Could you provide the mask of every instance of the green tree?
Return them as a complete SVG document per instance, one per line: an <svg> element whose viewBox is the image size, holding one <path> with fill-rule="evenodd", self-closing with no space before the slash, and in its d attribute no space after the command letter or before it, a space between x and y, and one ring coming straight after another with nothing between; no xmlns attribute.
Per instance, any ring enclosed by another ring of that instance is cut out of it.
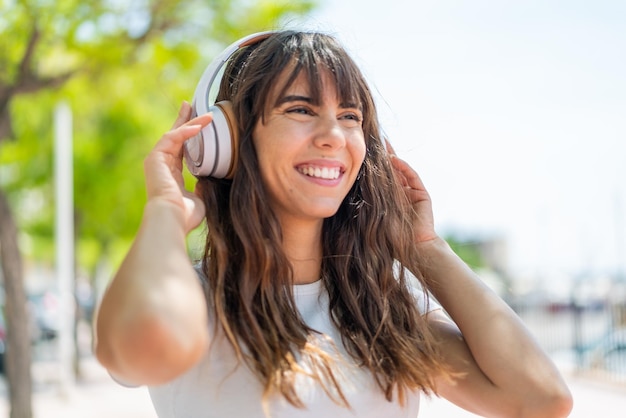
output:
<svg viewBox="0 0 626 418"><path fill-rule="evenodd" d="M220 0L170 0L131 2L116 0L69 0L54 2L39 0L0 0L0 186L0 262L6 295L6 318L8 335L7 368L12 417L31 418L30 340L26 330L27 319L22 267L22 254L42 262L53 262L52 113L59 100L67 100L74 112L74 187L78 266L93 276L100 261L116 264L136 230L144 200L144 191L141 165L146 152L172 121L181 100L190 98L199 75L213 56L234 39L251 32L279 27L288 19L309 12L315 5L313 0L270 1Z"/></svg>
<svg viewBox="0 0 626 418"><path fill-rule="evenodd" d="M485 266L485 261L479 247L480 239L473 240L459 237L452 235L446 235L445 239L456 254L468 264L472 269L477 269Z"/></svg>

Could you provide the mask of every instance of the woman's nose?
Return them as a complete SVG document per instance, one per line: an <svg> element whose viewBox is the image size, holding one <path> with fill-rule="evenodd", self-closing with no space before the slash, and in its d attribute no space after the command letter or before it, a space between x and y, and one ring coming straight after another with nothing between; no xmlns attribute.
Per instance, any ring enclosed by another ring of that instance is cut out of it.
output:
<svg viewBox="0 0 626 418"><path fill-rule="evenodd" d="M314 143L317 147L333 149L344 147L346 143L346 139L345 132L337 119L334 115L331 117L321 117L316 132L314 139Z"/></svg>

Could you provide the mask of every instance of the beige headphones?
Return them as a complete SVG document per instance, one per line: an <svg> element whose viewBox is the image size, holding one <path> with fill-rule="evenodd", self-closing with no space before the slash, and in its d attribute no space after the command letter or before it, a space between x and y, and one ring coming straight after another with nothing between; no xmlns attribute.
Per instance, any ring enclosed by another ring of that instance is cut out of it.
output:
<svg viewBox="0 0 626 418"><path fill-rule="evenodd" d="M238 134L237 125L232 110L232 104L228 101L222 101L211 105L209 96L214 82L222 68L237 50L264 40L275 32L268 31L249 35L235 42L225 49L205 70L196 88L192 102L193 116L201 115L213 111L213 121L202 129L198 134L184 143L184 155L188 169L196 177L208 176L218 178L232 178L237 164L238 142Z"/></svg>

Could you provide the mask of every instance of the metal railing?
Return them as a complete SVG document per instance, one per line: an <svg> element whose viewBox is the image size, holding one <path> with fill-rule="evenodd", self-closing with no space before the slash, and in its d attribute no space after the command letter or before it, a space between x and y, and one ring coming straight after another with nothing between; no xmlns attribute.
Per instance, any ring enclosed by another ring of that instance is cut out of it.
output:
<svg viewBox="0 0 626 418"><path fill-rule="evenodd" d="M626 301L617 301L607 298L603 300L595 300L591 302L579 303L573 300L566 303L531 303L520 301L510 304L535 336L540 344L553 358L559 367L575 374L594 377L615 383L626 385Z"/></svg>

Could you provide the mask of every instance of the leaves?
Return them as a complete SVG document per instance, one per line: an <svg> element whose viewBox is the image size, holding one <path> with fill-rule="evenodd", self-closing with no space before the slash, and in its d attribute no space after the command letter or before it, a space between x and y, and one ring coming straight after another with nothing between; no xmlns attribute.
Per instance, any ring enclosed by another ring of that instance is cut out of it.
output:
<svg viewBox="0 0 626 418"><path fill-rule="evenodd" d="M53 111L60 99L68 102L73 111L74 189L78 264L89 271L104 257L118 261L118 254L125 252L139 224L145 197L143 173L143 158L161 134L169 128L176 115L181 101L190 99L199 76L210 61L224 46L247 33L279 27L283 20L310 11L316 5L312 1L168 0L129 2L118 0L67 0L54 2L43 0L0 0L0 39L0 186L9 196L21 230L26 236L28 256L39 260L53 260L52 246L54 198L53 179ZM16 141L5 141L10 134Z"/></svg>

